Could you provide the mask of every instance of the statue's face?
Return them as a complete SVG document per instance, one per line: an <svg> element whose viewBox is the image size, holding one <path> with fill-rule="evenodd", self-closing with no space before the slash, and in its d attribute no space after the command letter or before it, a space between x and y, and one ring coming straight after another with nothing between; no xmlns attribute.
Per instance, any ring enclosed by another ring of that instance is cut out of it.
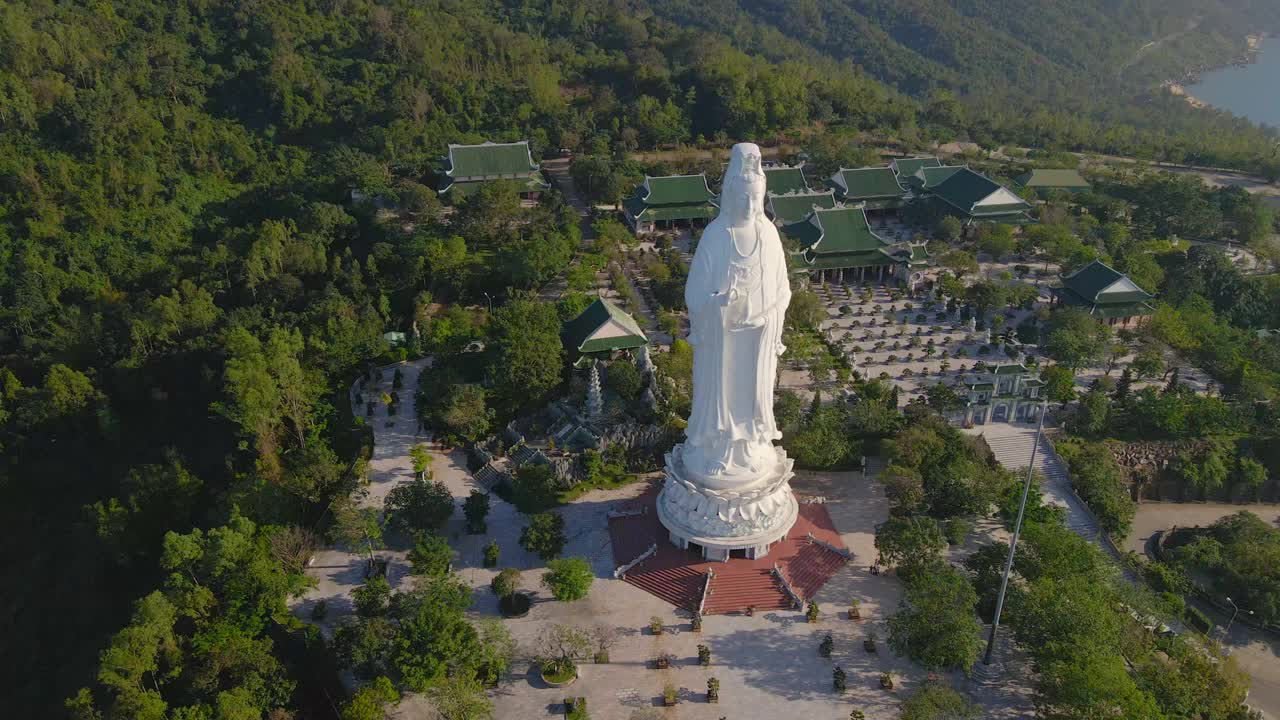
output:
<svg viewBox="0 0 1280 720"><path fill-rule="evenodd" d="M766 183L758 151L748 151L741 156L741 174L726 180L730 183L726 198L732 206L723 209L735 223L749 220L763 214Z"/></svg>

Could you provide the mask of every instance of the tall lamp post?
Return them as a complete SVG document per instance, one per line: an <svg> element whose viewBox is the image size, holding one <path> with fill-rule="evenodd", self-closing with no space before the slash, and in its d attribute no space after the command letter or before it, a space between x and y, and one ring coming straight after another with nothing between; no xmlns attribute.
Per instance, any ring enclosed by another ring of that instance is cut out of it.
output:
<svg viewBox="0 0 1280 720"><path fill-rule="evenodd" d="M1241 609L1229 596L1225 598L1232 606L1234 610L1232 615L1224 631L1224 635L1229 632L1236 617ZM1250 610L1246 610L1245 612L1250 615L1255 615L1254 611Z"/></svg>
<svg viewBox="0 0 1280 720"><path fill-rule="evenodd" d="M1015 554L1030 488L1034 474L1034 464L1042 434L1047 402L1042 402L1035 439L1022 494L999 591L993 622L983 660L984 665L991 665L999 624Z"/></svg>

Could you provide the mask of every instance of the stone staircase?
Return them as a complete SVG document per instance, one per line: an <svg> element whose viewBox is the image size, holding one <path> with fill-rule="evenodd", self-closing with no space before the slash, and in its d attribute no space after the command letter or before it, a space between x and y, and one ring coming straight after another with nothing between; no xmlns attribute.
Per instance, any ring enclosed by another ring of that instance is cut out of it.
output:
<svg viewBox="0 0 1280 720"><path fill-rule="evenodd" d="M710 592L704 607L704 614L709 615L744 611L747 607L754 606L758 611L790 609L792 605L791 599L779 585L771 570L767 568L752 568L739 572L717 572L711 583Z"/></svg>
<svg viewBox="0 0 1280 720"><path fill-rule="evenodd" d="M1044 478L1041 489L1045 502L1066 509L1065 525L1078 534L1092 540L1098 539L1100 530L1092 520L1072 491L1070 476L1065 467L1054 452L1047 438L1041 438L1035 459L1035 468ZM1016 432L983 433L997 460L1007 469L1023 472L1028 465L1035 440L1035 430L1018 428Z"/></svg>

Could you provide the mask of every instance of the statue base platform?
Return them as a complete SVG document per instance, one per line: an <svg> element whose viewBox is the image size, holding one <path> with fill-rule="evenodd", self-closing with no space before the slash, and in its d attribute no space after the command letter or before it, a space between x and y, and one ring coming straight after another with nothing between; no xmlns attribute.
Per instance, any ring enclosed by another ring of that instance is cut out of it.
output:
<svg viewBox="0 0 1280 720"><path fill-rule="evenodd" d="M689 475L682 460L685 445L679 444L666 457L666 477L656 504L658 518L669 534L670 543L682 549L695 549L707 560L727 561L732 557L755 559L766 557L771 546L787 536L798 516L798 504L789 486L793 463L781 447L776 447L777 460L754 480L728 489L710 489Z"/></svg>
<svg viewBox="0 0 1280 720"><path fill-rule="evenodd" d="M835 574L851 571L849 558L829 548L846 548L823 502L808 502L800 495L798 516L787 535L769 547L767 558L748 559L736 551L729 560L708 560L697 548L682 549L669 542L671 533L659 520L656 500L664 480L659 479L638 497L619 506L608 519L613 558L622 582L691 613L701 609L703 615L740 614L753 607L758 613L795 609L795 599L781 586L778 572L788 578L794 591L804 598L814 597ZM864 565L870 561L853 561Z"/></svg>

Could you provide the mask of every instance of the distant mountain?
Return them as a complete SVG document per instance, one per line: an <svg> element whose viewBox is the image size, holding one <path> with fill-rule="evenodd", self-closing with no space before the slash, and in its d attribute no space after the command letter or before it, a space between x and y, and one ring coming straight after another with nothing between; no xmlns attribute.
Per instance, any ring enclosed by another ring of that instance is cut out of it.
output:
<svg viewBox="0 0 1280 720"><path fill-rule="evenodd" d="M913 95L924 95L936 87L985 96L1019 96L1065 101L1085 99L1099 92L1126 93L1147 89L1185 67L1226 62L1244 51L1246 33L1280 29L1280 0L1245 0L1239 3L1210 0L868 0L651 0L650 5L659 16L680 24L698 26L732 38L742 48L769 56L784 56L798 51L793 44L860 67L869 75Z"/></svg>

